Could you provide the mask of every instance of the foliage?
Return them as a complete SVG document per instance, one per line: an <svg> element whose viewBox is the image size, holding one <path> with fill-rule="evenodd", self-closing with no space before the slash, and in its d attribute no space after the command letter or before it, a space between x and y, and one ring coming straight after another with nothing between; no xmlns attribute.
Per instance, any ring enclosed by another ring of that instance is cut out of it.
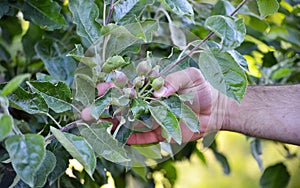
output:
<svg viewBox="0 0 300 188"><path fill-rule="evenodd" d="M129 0L125 1L73 0L68 1L50 0L41 1L33 0L0 1L0 79L4 81L0 86L0 154L0 186L41 187L56 186L76 187L80 186L97 187L107 183L107 171L111 172L117 187L126 187L125 177L133 177L146 187L153 186L154 180L152 174L163 169L169 173L165 176L173 186L176 176L171 158L178 160L190 157L192 153L196 154L205 162L204 155L196 148L196 143L182 144L179 122L183 120L193 132L199 132L201 123L196 120L196 116L186 104L193 96L173 95L167 98L154 98L152 94L154 90L159 90L163 82L162 77L173 71L192 66L200 69L205 77L216 89L240 103L244 95L248 82L257 84L294 83L299 81L299 15L299 5L293 1L260 0L234 1L220 0L216 2L209 1L165 0ZM125 144L132 131L140 131L132 128L138 123L144 124L147 130L152 128L152 119L156 120L163 130L163 135L167 141L174 140L177 144L164 143L151 145L130 147ZM266 169L260 181L263 187L272 187L278 174L284 174L282 186L286 185L290 176L282 162ZM116 130L110 122L85 122L81 120L80 113L86 106L90 107L91 119L118 117L120 121ZM76 179L71 178L65 174L68 162L72 157L84 166L84 171L75 173ZM216 143L210 146L216 158L224 168L224 173L230 173L230 168L225 156L218 151ZM252 153L261 166L259 140L252 141ZM104 91L101 96L97 96L97 84L104 84L114 82L116 87ZM154 166L147 166L147 159L157 160ZM161 150L168 151L167 157L161 154Z"/></svg>

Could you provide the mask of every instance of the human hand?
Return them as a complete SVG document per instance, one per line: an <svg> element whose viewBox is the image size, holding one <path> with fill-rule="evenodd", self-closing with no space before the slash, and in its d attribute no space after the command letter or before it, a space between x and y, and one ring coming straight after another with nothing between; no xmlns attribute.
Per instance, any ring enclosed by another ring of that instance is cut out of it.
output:
<svg viewBox="0 0 300 188"><path fill-rule="evenodd" d="M180 122L181 129L182 135L182 142L187 142L196 140L203 137L209 123L212 112L213 99L212 96L212 89L209 83L205 80L199 69L193 68L187 68L187 69L169 74L165 79L165 83L164 87L159 90L154 92L154 96L158 98L163 97L167 97L172 94L176 93L181 94L192 92L194 93L194 99L192 103L193 104L187 103L195 113L197 115L201 125L200 128L200 133L196 133L191 131L183 122ZM158 142L166 140L162 136L161 127L154 124L155 129L147 132L139 132L131 134L131 135L127 141L127 144L146 144Z"/></svg>
<svg viewBox="0 0 300 188"><path fill-rule="evenodd" d="M215 95L211 94L213 89L209 83L205 80L202 74L199 69L193 68L187 68L187 69L169 74L165 79L165 83L163 87L159 90L153 93L154 97L158 98L163 97L167 97L175 93L180 94L178 95L193 92L194 98L192 103L187 102L186 104L194 111L198 118L200 122L200 132L193 132L182 122L180 122L181 131L182 135L182 142L187 142L196 140L204 136L207 131L208 125L212 116L212 109L214 101ZM145 132L136 132L131 134L127 141L127 144L146 144L158 142L166 140L162 135L162 131L160 127L157 122L153 121L154 123L152 130ZM98 96L102 96L109 88L114 87L114 85L112 82L97 84ZM82 119L86 121L91 120L89 109L88 107L82 111ZM119 122L117 118L113 119L105 119L105 121L109 121L113 123L114 127L112 128L115 129ZM136 126L142 126L141 124Z"/></svg>

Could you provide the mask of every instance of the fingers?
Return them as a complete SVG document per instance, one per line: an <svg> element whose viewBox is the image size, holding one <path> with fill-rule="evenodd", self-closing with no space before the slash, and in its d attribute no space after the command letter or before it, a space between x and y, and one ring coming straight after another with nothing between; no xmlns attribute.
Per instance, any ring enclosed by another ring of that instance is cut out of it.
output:
<svg viewBox="0 0 300 188"><path fill-rule="evenodd" d="M165 79L165 85L159 90L154 92L154 96L158 98L161 97L166 97L177 92L183 91L192 88L205 82L205 80L199 69L193 68L187 68L187 69L169 74Z"/></svg>
<svg viewBox="0 0 300 188"><path fill-rule="evenodd" d="M165 140L161 135L161 127L159 127L155 129L148 132L136 133L131 134L127 141L127 144L131 145L138 144L147 144L160 142Z"/></svg>

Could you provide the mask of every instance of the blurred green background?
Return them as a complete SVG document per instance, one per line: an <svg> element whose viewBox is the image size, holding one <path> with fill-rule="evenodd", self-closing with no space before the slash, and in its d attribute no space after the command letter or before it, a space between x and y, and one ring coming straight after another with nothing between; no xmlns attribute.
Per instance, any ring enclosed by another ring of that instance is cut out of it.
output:
<svg viewBox="0 0 300 188"><path fill-rule="evenodd" d="M218 148L227 158L231 168L231 173L228 175L224 175L221 165L217 163L210 149L203 152L207 160L207 164L204 164L196 155L192 155L190 161L186 160L180 162L176 162L175 165L177 169L178 177L174 187L179 188L214 188L218 187L225 188L237 188L235 187L252 188L259 187L259 179L262 174L256 162L252 156L250 150L251 150L250 145L245 136L237 133L227 132L219 132L217 138ZM285 150L278 144L274 142L265 140L262 141L263 151L262 158L264 167L272 165L285 160ZM300 188L300 162L299 157L284 161L290 174L293 174L288 185L288 188ZM290 148L291 152L297 152L298 156L300 151L298 146L288 145L286 146Z"/></svg>

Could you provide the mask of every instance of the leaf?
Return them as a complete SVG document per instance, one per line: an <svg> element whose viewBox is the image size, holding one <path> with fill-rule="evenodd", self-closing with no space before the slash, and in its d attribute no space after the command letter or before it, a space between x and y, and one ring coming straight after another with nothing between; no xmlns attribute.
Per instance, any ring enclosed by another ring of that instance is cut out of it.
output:
<svg viewBox="0 0 300 188"><path fill-rule="evenodd" d="M25 74L19 75L13 78L10 82L6 84L4 88L2 90L1 94L2 96L6 96L10 94L17 89L22 82L26 79L30 77L30 74L26 73L28 74Z"/></svg>
<svg viewBox="0 0 300 188"><path fill-rule="evenodd" d="M254 158L256 161L258 165L260 170L264 169L263 168L263 162L260 156L262 154L261 141L261 140L254 138L252 142L251 140L251 153Z"/></svg>
<svg viewBox="0 0 300 188"><path fill-rule="evenodd" d="M205 22L205 26L210 30L214 32L217 36L221 38L221 39L222 50L233 49L237 47L240 46L243 41L246 34L246 28L243 22L243 19L239 19L235 20L231 17L219 15L214 15L216 16L211 16L207 18Z"/></svg>
<svg viewBox="0 0 300 188"><path fill-rule="evenodd" d="M283 163L279 163L272 166L269 166L264 172L260 179L260 186L263 188L281 188L286 187L290 179L290 175L286 167Z"/></svg>
<svg viewBox="0 0 300 188"><path fill-rule="evenodd" d="M221 153L215 150L213 150L213 152L218 162L222 165L223 171L223 173L227 175L230 174L230 168L227 158Z"/></svg>
<svg viewBox="0 0 300 188"><path fill-rule="evenodd" d="M141 37L142 28L138 27L137 22L136 24L130 25L134 27L139 29L139 32L135 31L133 32L139 36L135 36L130 30L130 27L128 28L124 26L119 26L114 24L110 24L102 28L101 32L103 36L110 36L105 49L106 58L110 57L116 54L119 54L127 48L134 45L143 43L145 38ZM143 36L145 36L144 33Z"/></svg>
<svg viewBox="0 0 300 188"><path fill-rule="evenodd" d="M10 133L12 129L13 124L13 120L11 116L6 114L3 114L0 119L0 142L7 137Z"/></svg>
<svg viewBox="0 0 300 188"><path fill-rule="evenodd" d="M43 40L42 39L44 32L39 26L32 23L30 23L29 27L26 33L22 38L22 43L24 51L27 57L32 58L36 53L34 48L35 44L41 40Z"/></svg>
<svg viewBox="0 0 300 188"><path fill-rule="evenodd" d="M47 150L46 149L46 154L44 159L41 165L36 174L35 179L35 186L38 187L43 187L46 183L48 175L52 172L55 167L56 163L56 159L54 154L51 152Z"/></svg>
<svg viewBox="0 0 300 188"><path fill-rule="evenodd" d="M64 81L65 82L70 86L72 85L74 77L74 73L77 67L77 62L71 57L67 57L65 52L64 51L64 47L60 45L55 41L48 39L46 39L39 42L35 45L35 50L37 54L43 61L47 70L50 75L58 80Z"/></svg>
<svg viewBox="0 0 300 188"><path fill-rule="evenodd" d="M130 109L135 119L137 119L143 114L147 113L148 109L148 103L142 99L140 98L137 98L133 99L130 105Z"/></svg>
<svg viewBox="0 0 300 188"><path fill-rule="evenodd" d="M94 2L93 0L71 0L73 1L69 1L69 7L73 15L73 21L77 26L77 32L79 36L81 36L83 43L87 47L88 47L95 43L101 36L101 26L96 20L98 19L99 15L99 10L97 6Z"/></svg>
<svg viewBox="0 0 300 188"><path fill-rule="evenodd" d="M151 159L161 159L162 157L161 153L161 149L160 144L151 144L147 145L135 145L131 146L134 150L138 151L138 152L146 157L146 158Z"/></svg>
<svg viewBox="0 0 300 188"><path fill-rule="evenodd" d="M4 17L0 19L1 33L1 40L4 40L6 43L11 44L12 44L13 40L13 38L22 34L22 28L20 19L15 16L4 16Z"/></svg>
<svg viewBox="0 0 300 188"><path fill-rule="evenodd" d="M9 10L9 6L8 1L1 1L0 4L0 20Z"/></svg>
<svg viewBox="0 0 300 188"><path fill-rule="evenodd" d="M117 91L111 87L103 96L99 97L95 100L93 104L91 104L90 109L90 116L97 120L99 118L106 108L110 103L112 101L114 93Z"/></svg>
<svg viewBox="0 0 300 188"><path fill-rule="evenodd" d="M231 55L235 62L237 62L244 71L249 71L247 60L238 52L235 50L231 50L227 52Z"/></svg>
<svg viewBox="0 0 300 188"><path fill-rule="evenodd" d="M82 74L76 74L75 79L75 94L74 99L79 102L81 103L81 107L85 107L89 105L94 102L95 96L95 85L89 76ZM94 92L91 92L92 91Z"/></svg>
<svg viewBox="0 0 300 188"><path fill-rule="evenodd" d="M102 68L102 71L106 73L109 73L118 68L123 66L127 64L127 62L122 58L124 57L120 56L116 55L116 56L111 57L107 59Z"/></svg>
<svg viewBox="0 0 300 188"><path fill-rule="evenodd" d="M81 44L75 44L75 49L74 49L67 54L67 56L71 56L72 57L78 61L79 61L92 68L93 66L94 68L97 64L97 61L95 57L93 57L85 56L83 46L82 48Z"/></svg>
<svg viewBox="0 0 300 188"><path fill-rule="evenodd" d="M171 32L171 38L174 45L180 47L178 48L183 49L185 48L187 43L185 34L181 29L176 26L171 22L169 24L170 34Z"/></svg>
<svg viewBox="0 0 300 188"><path fill-rule="evenodd" d="M84 126L80 127L80 132L82 136L86 138L86 139L92 147L97 154L98 155L110 161L118 163L121 163L130 161L127 157L125 150L123 147L118 146L118 141L114 139L110 133L109 134L108 130L112 124L108 122L101 122L98 124L92 124L92 125L88 127Z"/></svg>
<svg viewBox="0 0 300 188"><path fill-rule="evenodd" d="M70 111L72 109L72 105L70 104L72 95L70 88L63 82L59 82L56 84L54 84L50 82L44 82L35 81L31 82L27 82L27 83L31 88L33 91L39 93L43 98L47 104L50 109L57 113L61 113L66 111Z"/></svg>
<svg viewBox="0 0 300 188"><path fill-rule="evenodd" d="M238 64L230 54L226 52L219 52L219 50L212 50L210 51L206 50L200 54L199 59L199 67L205 77L212 86L221 92L234 99L239 102L241 101L245 93L247 84L247 80L246 76L244 72Z"/></svg>
<svg viewBox="0 0 300 188"><path fill-rule="evenodd" d="M271 14L273 14L277 12L279 8L279 4L277 0L256 0L257 2L258 7L261 17L263 17L263 18Z"/></svg>
<svg viewBox="0 0 300 188"><path fill-rule="evenodd" d="M293 69L289 68L281 68L277 70L272 73L272 80L280 79L286 77L288 77L293 71Z"/></svg>
<svg viewBox="0 0 300 188"><path fill-rule="evenodd" d="M152 4L155 2L152 0L125 0L127 1L122 1L115 5L114 8L114 20L119 23L123 25L134 22L139 18L144 10L147 6L148 5Z"/></svg>
<svg viewBox="0 0 300 188"><path fill-rule="evenodd" d="M175 14L179 15L180 16L184 16L193 17L194 15L193 9L191 4L186 0L160 0L167 10L171 11Z"/></svg>
<svg viewBox="0 0 300 188"><path fill-rule="evenodd" d="M182 115L182 116L181 120L185 123L192 132L196 132L200 133L200 123L197 116L196 115L191 108L184 104L183 103L181 111Z"/></svg>
<svg viewBox="0 0 300 188"><path fill-rule="evenodd" d="M196 132L200 132L200 124L197 117L190 107L189 107L182 102L178 96L174 95L173 95L169 97L163 100L163 101L176 116L186 124L191 131Z"/></svg>
<svg viewBox="0 0 300 188"><path fill-rule="evenodd" d="M55 144L54 142L56 141L52 141L51 146L52 144L56 146L54 150L51 150L54 155L56 159L56 163L52 172L49 174L48 179L50 185L51 185L59 178L63 175L68 167L69 163L69 158L70 156L68 152L64 149L62 145L57 145L57 141Z"/></svg>
<svg viewBox="0 0 300 188"><path fill-rule="evenodd" d="M165 130L167 134L171 136L178 144L181 144L182 140L182 137L179 123L176 117L173 112L168 109L169 108L165 106L159 102L155 101L154 101L150 103L149 109L151 114L157 122L159 124L162 126L163 130ZM168 143L170 140L167 139Z"/></svg>
<svg viewBox="0 0 300 188"><path fill-rule="evenodd" d="M158 30L158 21L156 20L145 20L147 21L141 22L141 26L143 30L145 37L145 42L151 42L153 37L152 38L153 32L154 32Z"/></svg>
<svg viewBox="0 0 300 188"><path fill-rule="evenodd" d="M54 127L50 127L50 129L53 134L62 145L70 154L71 156L80 162L83 166L85 170L89 175L91 178L96 166L96 158L93 150L89 143L82 137L78 136L68 133L62 132Z"/></svg>
<svg viewBox="0 0 300 188"><path fill-rule="evenodd" d="M45 29L52 31L56 29L60 29L64 28L68 25L67 24L64 18L63 14L59 13L61 12L61 8L58 3L51 0L42 1L36 0L26 0L22 9L22 13L24 14L24 18L38 25L39 25Z"/></svg>
<svg viewBox="0 0 300 188"><path fill-rule="evenodd" d="M11 107L15 107L16 108L24 111L30 114L47 113L48 111L48 107L45 101L39 94L35 93L30 93L19 87L15 92L8 96L8 98L10 102Z"/></svg>
<svg viewBox="0 0 300 188"><path fill-rule="evenodd" d="M11 57L10 53L8 51L5 46L4 47L1 43L0 45L0 60L9 61L9 60Z"/></svg>
<svg viewBox="0 0 300 188"><path fill-rule="evenodd" d="M34 186L35 182L35 177L37 174L39 169L43 162L45 155L46 155L45 150L45 146L44 139L42 136L35 134L28 134L24 135L15 135L6 139L5 142L5 146L10 156L12 163L13 167L16 172L25 183L32 187Z"/></svg>
<svg viewBox="0 0 300 188"><path fill-rule="evenodd" d="M213 11L212 9L211 15L224 15L228 16L233 12L235 8L234 7L229 1L225 0L219 0L214 6Z"/></svg>

